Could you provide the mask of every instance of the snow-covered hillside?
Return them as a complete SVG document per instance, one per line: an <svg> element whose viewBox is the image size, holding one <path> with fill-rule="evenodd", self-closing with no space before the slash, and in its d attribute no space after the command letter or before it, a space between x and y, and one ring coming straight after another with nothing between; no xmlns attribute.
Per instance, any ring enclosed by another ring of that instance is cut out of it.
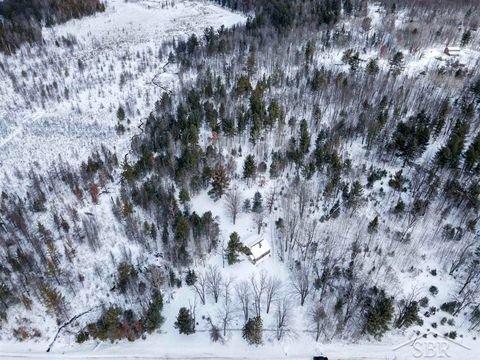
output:
<svg viewBox="0 0 480 360"><path fill-rule="evenodd" d="M151 81L163 70L168 60L168 54L161 45L166 42L184 39L193 34L201 35L206 27L212 26L216 29L244 23L246 17L203 1L138 1L110 0L104 13L50 28L44 29L45 46L25 47L13 56L0 55L2 83L0 94L2 101L0 105L0 180L5 185L5 176L11 175L16 168L42 167L61 157L78 163L85 160L92 150L103 144L116 151L120 158L128 152L131 137L138 132L138 126L148 114L155 99L164 91ZM116 130L117 120L116 111L120 104L127 109L128 126L125 134L119 135ZM166 69L172 73L170 77L176 78L174 69ZM170 81L165 86L173 86Z"/></svg>
<svg viewBox="0 0 480 360"><path fill-rule="evenodd" d="M43 29L44 44L26 45L14 55L0 55L0 244L0 358L23 358L311 359L314 354L336 359L410 359L414 357L477 359L480 355L480 230L480 34L473 6L456 7L443 0L438 5L363 1L216 1L236 10L199 0L109 0L105 12ZM252 263L252 245L262 240L270 251L257 263Z"/></svg>

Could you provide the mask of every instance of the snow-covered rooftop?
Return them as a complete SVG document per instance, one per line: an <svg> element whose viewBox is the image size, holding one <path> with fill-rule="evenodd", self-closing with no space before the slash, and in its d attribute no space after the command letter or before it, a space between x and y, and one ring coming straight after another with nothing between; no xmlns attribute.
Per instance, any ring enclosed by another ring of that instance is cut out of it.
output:
<svg viewBox="0 0 480 360"><path fill-rule="evenodd" d="M256 243L251 246L250 247L251 254L250 256L250 260L255 263L256 263L261 259L265 258L268 254L270 254L271 249L269 244L268 241L262 239Z"/></svg>

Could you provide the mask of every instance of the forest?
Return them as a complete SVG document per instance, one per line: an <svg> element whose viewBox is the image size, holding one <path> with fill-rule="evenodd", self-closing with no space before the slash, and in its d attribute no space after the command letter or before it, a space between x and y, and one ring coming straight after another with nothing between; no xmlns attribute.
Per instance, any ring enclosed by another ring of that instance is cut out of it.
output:
<svg viewBox="0 0 480 360"><path fill-rule="evenodd" d="M479 4L475 1L403 1L331 0L287 1L215 0L220 5L245 14L246 23L229 28L206 28L202 34L172 39L151 52L132 52L121 58L122 69L129 69L131 63L161 60L164 71L171 71L179 80L175 89L159 87L161 95L153 99L138 90L138 96L147 104L148 112L136 115L134 103L121 102L111 111L117 133L131 137L128 154L117 154L107 143L79 164L56 158L44 173L32 167L10 175L28 184L23 194L3 186L0 201L0 325L20 341L43 336L40 329L25 319L12 323L11 313L22 307L29 314L45 310L59 327L78 315L71 298L90 314L73 328L76 342L134 340L162 329L167 318L175 318L174 329L185 336L206 328L211 341L223 343L238 326L246 343L260 346L268 335L280 342L294 332L306 332L312 341L369 339L377 342L390 333L436 329L451 339L479 333L480 325L480 99ZM0 29L0 47L9 54L23 43L41 42L40 28L105 10L99 1L37 1L0 3L0 15L6 19ZM271 258L247 273L248 237L263 237L272 244ZM34 86L29 105L44 104L75 96L75 89ZM77 61L75 71L82 73L105 71L103 64ZM189 306L180 306L167 313L164 305L177 305L176 294L189 294ZM117 86L124 90L135 75L123 70ZM459 47L460 58L452 58L444 53L445 46ZM131 119L141 117L140 132L133 133Z"/></svg>

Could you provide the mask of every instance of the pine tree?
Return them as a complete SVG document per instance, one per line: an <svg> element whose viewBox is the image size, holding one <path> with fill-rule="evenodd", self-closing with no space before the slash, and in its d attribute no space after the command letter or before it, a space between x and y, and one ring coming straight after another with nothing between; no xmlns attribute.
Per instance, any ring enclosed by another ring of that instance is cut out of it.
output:
<svg viewBox="0 0 480 360"><path fill-rule="evenodd" d="M247 249L240 240L240 239L239 235L235 232L234 232L230 235L230 239L227 246L226 252L226 256L228 264L231 265L235 264L235 263L239 262L239 258L238 253L240 252L245 253Z"/></svg>
<svg viewBox="0 0 480 360"><path fill-rule="evenodd" d="M445 125L446 119L450 111L450 104L448 99L445 99L442 103L438 116L437 120L435 124L434 131L435 136L438 136Z"/></svg>
<svg viewBox="0 0 480 360"><path fill-rule="evenodd" d="M250 199L245 199L243 204L242 207L242 211L246 213L250 212L251 210L251 203Z"/></svg>
<svg viewBox="0 0 480 360"><path fill-rule="evenodd" d="M227 175L224 166L218 165L215 169L212 175L212 179L211 183L212 189L208 193L215 201L219 200L224 194L230 183L230 179Z"/></svg>
<svg viewBox="0 0 480 360"><path fill-rule="evenodd" d="M256 53L255 48L253 45L250 49L249 55L247 61L246 67L248 76L250 77L254 74L256 66Z"/></svg>
<svg viewBox="0 0 480 360"><path fill-rule="evenodd" d="M195 284L197 280L197 276L194 270L193 269L189 269L188 271L187 269L187 274L185 278L185 283L189 286L191 286Z"/></svg>
<svg viewBox="0 0 480 360"><path fill-rule="evenodd" d="M394 310L393 305L393 299L386 296L385 292L374 287L369 290L365 300L364 309L365 315L364 326L363 328L364 332L370 334L379 340L385 332L389 330L389 324L393 317Z"/></svg>
<svg viewBox="0 0 480 360"><path fill-rule="evenodd" d="M400 304L400 311L394 322L396 328L410 327L415 324L422 324L422 320L419 316L418 313L420 309L417 301L409 301L401 300L399 306Z"/></svg>
<svg viewBox="0 0 480 360"><path fill-rule="evenodd" d="M263 202L261 194L257 191L254 195L252 206L252 208L251 210L256 213L261 213L263 210Z"/></svg>
<svg viewBox="0 0 480 360"><path fill-rule="evenodd" d="M453 168L457 168L464 148L465 140L469 130L469 123L465 121L457 121L453 130L447 142L437 153L435 158L438 165L443 167L447 166Z"/></svg>
<svg viewBox="0 0 480 360"><path fill-rule="evenodd" d="M368 75L374 75L378 74L379 70L379 68L378 63L376 59L370 59L369 62L368 62L365 70Z"/></svg>
<svg viewBox="0 0 480 360"><path fill-rule="evenodd" d="M472 36L471 32L470 30L466 30L462 35L461 42L461 46L464 47L470 43Z"/></svg>
<svg viewBox="0 0 480 360"><path fill-rule="evenodd" d="M305 57L306 65L308 65L312 63L313 61L313 56L315 51L315 47L312 41L310 40L309 40L306 45L305 52Z"/></svg>
<svg viewBox="0 0 480 360"><path fill-rule="evenodd" d="M7 310L8 308L8 302L12 297L12 293L11 291L6 284L2 283L0 283L0 301Z"/></svg>
<svg viewBox="0 0 480 360"><path fill-rule="evenodd" d="M301 154L302 158L309 152L311 140L308 128L307 120L303 119L300 124L300 128L299 149L299 153Z"/></svg>
<svg viewBox="0 0 480 360"><path fill-rule="evenodd" d="M404 65L404 56L402 52L399 52L395 53L391 61L390 62L390 69L394 75L398 75L399 74L403 71Z"/></svg>
<svg viewBox="0 0 480 360"><path fill-rule="evenodd" d="M150 228L150 232L149 234L152 239L155 240L157 239L157 229L155 224L153 223L151 223Z"/></svg>
<svg viewBox="0 0 480 360"><path fill-rule="evenodd" d="M348 208L355 209L360 204L363 194L363 190L362 186L358 180L356 180L352 185L350 191L346 190L345 191L343 197L345 202L345 206Z"/></svg>
<svg viewBox="0 0 480 360"><path fill-rule="evenodd" d="M367 230L369 234L371 234L376 233L378 229L378 225L379 221L378 220L378 216L374 216L376 217L368 224L368 228Z"/></svg>
<svg viewBox="0 0 480 360"><path fill-rule="evenodd" d="M174 327L179 330L180 335L181 334L185 334L187 335L195 333L195 320L192 315L190 311L186 308L182 306L179 311L176 322L174 323Z"/></svg>
<svg viewBox="0 0 480 360"><path fill-rule="evenodd" d="M120 121L118 122L123 122L125 119L125 112L122 106L120 105L117 111L117 119Z"/></svg>
<svg viewBox="0 0 480 360"><path fill-rule="evenodd" d="M152 294L152 298L144 321L145 330L150 333L159 328L162 324L164 320L161 314L163 307L163 298L159 290L154 289Z"/></svg>
<svg viewBox="0 0 480 360"><path fill-rule="evenodd" d="M405 161L410 161L424 152L430 140L430 119L423 110L415 116L411 118L406 122L399 122L393 135L392 143L390 144L390 148L396 152L397 152L398 156L404 157Z"/></svg>
<svg viewBox="0 0 480 360"><path fill-rule="evenodd" d="M255 160L254 156L250 154L246 158L244 163L243 172L243 178L246 179L250 179L254 177L256 173L256 167Z"/></svg>
<svg viewBox="0 0 480 360"><path fill-rule="evenodd" d="M472 142L465 153L465 160L464 165L466 170L468 171L472 171L475 167L476 163L477 165L477 170L480 170L480 133L479 133Z"/></svg>
<svg viewBox="0 0 480 360"><path fill-rule="evenodd" d="M241 75L238 80L236 86L236 91L237 95L241 96L246 95L252 91L252 87L249 79L248 76L242 75Z"/></svg>
<svg viewBox="0 0 480 360"><path fill-rule="evenodd" d="M316 92L320 91L325 82L325 81L320 70L316 69L314 71L313 77L310 84L311 88L312 91Z"/></svg>
<svg viewBox="0 0 480 360"><path fill-rule="evenodd" d="M179 193L179 200L180 204L184 205L190 201L190 197L188 191L184 188L182 188Z"/></svg>
<svg viewBox="0 0 480 360"><path fill-rule="evenodd" d="M261 345L263 341L262 342L263 323L261 317L257 317L248 320L245 324L242 330L242 337L251 345Z"/></svg>
<svg viewBox="0 0 480 360"><path fill-rule="evenodd" d="M64 308L64 298L62 294L54 288L47 284L42 284L39 286L40 294L41 298L47 308L55 313L57 317L60 317L63 312Z"/></svg>
<svg viewBox="0 0 480 360"><path fill-rule="evenodd" d="M397 215L403 213L405 209L405 203L400 199L397 203L393 209L393 213Z"/></svg>

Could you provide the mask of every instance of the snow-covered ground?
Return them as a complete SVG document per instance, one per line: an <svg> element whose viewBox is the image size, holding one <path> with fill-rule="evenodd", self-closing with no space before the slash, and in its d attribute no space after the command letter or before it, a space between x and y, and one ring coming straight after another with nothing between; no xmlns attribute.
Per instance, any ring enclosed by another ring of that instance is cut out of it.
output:
<svg viewBox="0 0 480 360"><path fill-rule="evenodd" d="M116 151L120 158L128 152L131 137L137 132L142 119L146 117L163 90L151 82L167 61L168 53L159 53L160 45L165 41L184 39L192 34L201 37L204 29L211 26L216 29L222 26L229 27L245 21L244 15L231 12L209 2L184 0L168 1L138 1L110 0L105 12L44 30L44 36L47 43L44 47L25 48L13 56L0 55L0 61L6 68L1 72L0 101L0 184L4 185L5 173L11 175L15 168L25 169L36 165L45 166L60 157L76 162L83 161L96 148L103 144ZM118 135L115 128L117 124L116 112L120 104L126 107L129 131L122 135ZM63 38L75 39L76 45L56 47L56 42L62 42ZM171 86L176 75L166 73L162 79L164 85ZM140 94L145 95L149 102L139 101Z"/></svg>
<svg viewBox="0 0 480 360"><path fill-rule="evenodd" d="M189 336L169 333L151 335L145 340L139 340L135 343L123 342L114 345L106 343L80 346L76 344L69 346L59 347L49 353L44 352L46 344L10 345L1 347L0 355L2 359L11 360L24 358L45 359L165 359L178 360L182 359L215 360L271 360L275 359L296 360L311 360L314 355L320 355L327 356L329 360L396 360L429 359L475 360L479 359L480 349L477 343L473 340L454 343L449 340L430 337L418 339L416 344L411 344L403 338L396 338L385 340L381 344L369 343L334 343L328 344L314 343L308 338L300 334L294 338L286 339L283 343L271 342L259 347L253 347L247 344L239 334L234 334L227 345L209 343L208 334L202 331Z"/></svg>
<svg viewBox="0 0 480 360"><path fill-rule="evenodd" d="M176 1L174 6L163 7L164 1L136 1L110 0L105 13L68 23L45 31L47 46L43 49L26 49L14 56L0 59L6 68L5 73L10 75L1 88L0 121L0 187L17 185L14 168L45 167L60 156L76 164L84 159L102 143L122 157L127 153L132 136L138 132L138 126L152 108L162 91L155 83L173 89L178 80L175 66L162 69L169 55L161 45L165 40L183 38L193 33L200 34L206 26L229 26L246 21L244 16L227 11L208 2L194 1ZM431 347L439 353L442 348L452 359L479 359L480 343L472 337L456 338L459 345L449 340L418 339L419 346L407 345L397 350L393 350L429 327L415 327L403 334L392 333L380 343L315 343L305 328L306 309L296 306L293 316L291 334L280 342L274 341L274 333L265 332L265 345L258 347L249 346L241 337L241 324L238 319L226 344L210 343L207 323L202 317L216 316L217 306L213 304L197 305L198 333L189 336L179 335L173 324L179 307L192 305L196 298L191 288L185 286L168 294L164 311L166 321L161 332L134 343L124 342L114 344L89 342L83 345L76 344L74 333L65 332L48 355L45 351L57 329L57 325L51 317L43 326L44 336L37 342L20 343L0 342L0 358L93 358L140 359L145 358L198 359L310 359L314 355L324 354L331 359L410 359L421 350L424 356ZM110 217L110 196L101 196L99 206L86 205L79 209L81 216L92 212L101 224L102 250L93 258L87 248L80 249L77 258L85 268L92 268L122 254L128 241ZM237 231L242 241L258 238L251 214L240 214L235 226L227 216L222 202L214 202L203 192L191 200L192 210L200 213L211 211L219 220L222 239L226 242L231 231ZM398 287L399 293L409 291L409 285L414 282L423 296L431 285L444 289L453 287L451 278L430 275L430 270L436 267L427 258L415 273L400 273L391 287ZM289 279L288 269L272 257L257 267L246 261L222 269L223 276L241 280L263 271L281 278L286 286ZM422 71L434 71L445 59L440 46L406 57L406 74L416 76ZM80 295L86 299L83 305L93 306L103 300L95 294L106 294L111 283L102 278L85 280L93 284ZM343 66L347 72L349 67L341 63L341 51L334 50L320 54L319 66ZM117 124L116 111L120 104L125 107L129 121L125 134L119 135L114 128ZM370 167L361 144L353 142L350 147L353 161ZM273 182L267 181L267 187L239 185L244 196L251 198L258 189L265 195ZM143 257L148 265L157 261L152 254L139 254L139 249L132 245L128 250L137 259ZM479 53L468 48L461 56L461 60L473 65ZM77 44L70 47L55 47L55 41L75 36ZM331 226L345 226L345 236L354 236L358 230L342 223L321 227L326 234ZM223 267L221 246L219 252L207 260L207 264ZM448 299L448 292L439 294L432 305L438 306ZM274 224L268 223L261 234L270 239ZM378 12L371 12L373 27L381 22ZM272 314L265 317L265 328L273 328ZM42 84L49 84L51 94L41 95ZM362 58L378 57L378 54L361 54ZM382 59L379 64L387 69L389 61ZM36 325L45 320L41 317L32 318ZM108 192L116 193L115 185L109 185ZM439 326L439 334L449 329ZM440 321L441 314L429 319ZM15 321L24 314L17 314ZM431 252L438 251L432 246ZM42 312L35 308L32 312Z"/></svg>

